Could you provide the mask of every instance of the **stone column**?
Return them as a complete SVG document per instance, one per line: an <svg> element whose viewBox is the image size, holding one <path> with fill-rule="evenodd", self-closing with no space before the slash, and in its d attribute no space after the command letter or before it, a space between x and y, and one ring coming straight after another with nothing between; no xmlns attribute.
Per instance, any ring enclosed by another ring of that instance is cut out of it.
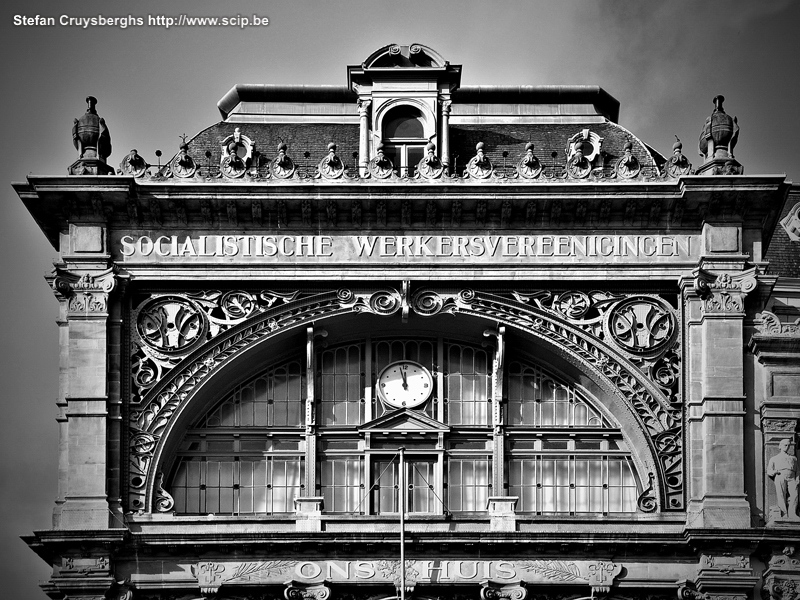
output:
<svg viewBox="0 0 800 600"><path fill-rule="evenodd" d="M750 526L750 508L745 495L744 458L744 419L745 415L743 322L745 315L744 301L747 294L756 288L756 269L745 269L747 257L742 255L740 230L736 227L716 227L706 224L703 231L705 251L699 268L694 271L693 290L684 289L684 300L686 309L688 362L687 409L688 487L687 528L746 528Z"/></svg>
<svg viewBox="0 0 800 600"><path fill-rule="evenodd" d="M450 153L449 130L449 120L452 102L448 100L444 100L441 104L442 117L441 122L441 143L440 158L445 170L445 174L450 174Z"/></svg>
<svg viewBox="0 0 800 600"><path fill-rule="evenodd" d="M358 103L359 121L359 176L362 178L366 177L368 170L368 166L370 158L369 153L369 111L371 104L371 100L360 99Z"/></svg>
<svg viewBox="0 0 800 600"><path fill-rule="evenodd" d="M61 302L61 375L59 399L60 447L59 476L59 493L54 516L54 527L60 529L105 529L109 527L108 480L109 472L108 457L108 316L109 296L117 285L116 266L109 267L108 257L104 253L105 231L103 227L71 225L69 234L62 235L63 262L56 265L55 273L50 280L56 295Z"/></svg>

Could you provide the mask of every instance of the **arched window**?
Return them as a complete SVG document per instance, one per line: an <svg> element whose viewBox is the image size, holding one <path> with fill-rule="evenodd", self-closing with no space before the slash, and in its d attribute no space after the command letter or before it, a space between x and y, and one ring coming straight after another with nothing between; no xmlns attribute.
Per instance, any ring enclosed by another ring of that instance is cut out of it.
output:
<svg viewBox="0 0 800 600"><path fill-rule="evenodd" d="M367 338L318 348L315 355L316 372L307 374L305 360L285 360L230 390L221 401L194 421L179 446L167 488L173 496L178 514L276 514L293 512L296 496L323 496L326 513L351 514L396 514L401 492L408 513L436 515L485 511L494 481L509 495L518 497L517 511L526 515L635 513L641 488L626 441L618 424L587 391L520 352L511 351L504 372L501 428L493 427L492 382L495 351L488 345L440 336ZM383 400L377 386L380 374L403 363L428 372L425 382L433 388L425 401L406 407ZM306 377L314 377L315 413L305 412ZM315 457L315 480L306 480L306 457ZM403 490L398 489L401 472L406 483ZM493 463L504 454L504 464Z"/></svg>
<svg viewBox="0 0 800 600"><path fill-rule="evenodd" d="M532 513L618 513L635 512L639 490L629 451L619 428L600 412L577 386L566 383L536 365L520 361L509 363L507 379L508 398L507 411L507 475L509 494L519 497L517 511Z"/></svg>
<svg viewBox="0 0 800 600"><path fill-rule="evenodd" d="M392 162L401 175L413 176L417 165L423 157L427 140L424 134L424 122L422 114L419 109L409 105L402 105L389 110L382 120L382 141L384 145L384 153Z"/></svg>
<svg viewBox="0 0 800 600"><path fill-rule="evenodd" d="M304 469L303 454L305 441L302 435L305 376L298 361L291 361L273 368L234 389L219 403L196 421L186 433L178 451L171 488L176 512L188 514L265 514L294 512L294 498L301 495Z"/></svg>

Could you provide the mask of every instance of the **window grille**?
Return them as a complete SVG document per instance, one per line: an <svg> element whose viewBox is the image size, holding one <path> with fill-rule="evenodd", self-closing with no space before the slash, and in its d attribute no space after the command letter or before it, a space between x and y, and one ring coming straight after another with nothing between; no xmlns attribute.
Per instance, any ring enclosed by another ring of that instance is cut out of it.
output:
<svg viewBox="0 0 800 600"><path fill-rule="evenodd" d="M323 351L320 358L319 369L319 396L320 424L324 426L357 425L363 421L364 407L363 403L364 385L363 345L349 345Z"/></svg>

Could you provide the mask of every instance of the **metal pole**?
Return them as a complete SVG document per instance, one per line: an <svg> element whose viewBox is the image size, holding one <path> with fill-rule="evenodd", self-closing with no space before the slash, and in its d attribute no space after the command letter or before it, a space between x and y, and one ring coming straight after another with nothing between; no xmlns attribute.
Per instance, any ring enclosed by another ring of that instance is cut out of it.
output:
<svg viewBox="0 0 800 600"><path fill-rule="evenodd" d="M405 600L406 575L405 570L405 551L404 547L405 537L405 496L406 492L405 487L405 450L402 446L399 451L398 496L398 502L400 530L400 600Z"/></svg>

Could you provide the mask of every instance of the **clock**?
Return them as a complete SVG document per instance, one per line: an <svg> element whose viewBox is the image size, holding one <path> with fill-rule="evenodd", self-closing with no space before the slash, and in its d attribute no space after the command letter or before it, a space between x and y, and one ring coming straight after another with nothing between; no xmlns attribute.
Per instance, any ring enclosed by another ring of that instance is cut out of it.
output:
<svg viewBox="0 0 800 600"><path fill-rule="evenodd" d="M390 364L381 371L376 384L379 396L386 405L395 408L413 408L426 402L433 392L433 378L429 370L419 363L407 360L402 360Z"/></svg>

